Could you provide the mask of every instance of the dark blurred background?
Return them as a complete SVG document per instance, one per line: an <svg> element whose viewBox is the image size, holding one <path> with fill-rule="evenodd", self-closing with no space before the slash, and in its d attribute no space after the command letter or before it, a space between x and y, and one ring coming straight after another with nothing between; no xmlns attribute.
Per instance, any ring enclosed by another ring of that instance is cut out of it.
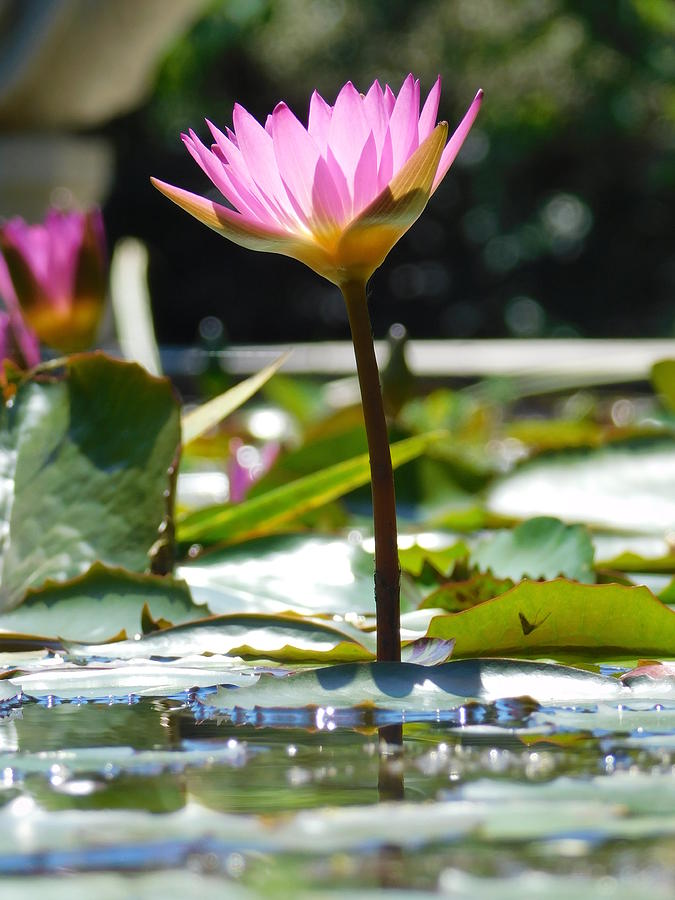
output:
<svg viewBox="0 0 675 900"><path fill-rule="evenodd" d="M330 103L347 79L364 92L375 77L397 89L410 70L420 77L426 93L439 73L444 77L440 116L455 126L480 86L486 96L480 116L455 165L421 217L374 276L372 310L376 337L384 335L392 321L404 322L412 337L663 336L675 334L675 138L675 4L667 0L259 0L222 0L209 4L164 57L149 101L133 112L93 130L113 141L117 168L104 212L111 242L124 235L138 235L151 249L150 277L157 332L161 343L192 344L204 316L219 316L232 342L263 342L347 338L348 328L341 298L336 290L294 260L242 250L206 229L150 188L149 174L203 194L212 186L181 145L180 132L192 126L206 140L205 117L229 126L235 99L262 120L281 98L304 120L311 92L316 86Z"/></svg>

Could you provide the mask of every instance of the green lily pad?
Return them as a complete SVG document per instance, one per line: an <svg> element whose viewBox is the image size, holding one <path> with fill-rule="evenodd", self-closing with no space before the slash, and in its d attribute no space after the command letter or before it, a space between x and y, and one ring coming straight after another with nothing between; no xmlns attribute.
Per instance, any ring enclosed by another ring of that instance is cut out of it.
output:
<svg viewBox="0 0 675 900"><path fill-rule="evenodd" d="M585 585L560 579L549 582L523 582L504 594L463 612L433 618L428 629L428 637L456 638L454 657L497 655L553 658L563 660L614 659L642 657L671 657L675 652L675 613L658 600L645 586L629 587L621 585Z"/></svg>
<svg viewBox="0 0 675 900"><path fill-rule="evenodd" d="M631 551L625 551L612 558L597 562L598 568L638 573L662 573L666 574L675 573L675 553L671 553L658 557L647 557Z"/></svg>
<svg viewBox="0 0 675 900"><path fill-rule="evenodd" d="M75 356L66 361L64 377L28 381L20 386L12 403L0 410L0 518L5 522L0 539L0 608L16 607L29 588L38 588L48 579L65 580L79 575L96 561L142 573L149 567L151 550L163 528L169 536L172 528L167 524L169 471L175 462L180 439L178 404L169 381L151 376L138 365L120 362L98 353Z"/></svg>
<svg viewBox="0 0 675 900"><path fill-rule="evenodd" d="M199 896L200 900L223 900L223 880L211 877L200 872L176 871L128 874L124 873L93 873L80 871L75 880L72 876L60 881L53 876L11 877L3 879L4 886L13 900L31 900L43 896L53 900L90 900L95 897L99 900L117 900L121 897L142 897L151 900L173 896ZM226 883L228 900L255 900L253 893L247 888L228 879ZM81 810L82 824L86 829L87 812ZM652 900L660 900L659 896L652 893Z"/></svg>
<svg viewBox="0 0 675 900"><path fill-rule="evenodd" d="M499 579L487 573L476 575L464 581L450 582L441 586L426 597L420 605L420 609L443 609L449 612L459 612L498 596L513 588L514 584L511 579Z"/></svg>
<svg viewBox="0 0 675 900"><path fill-rule="evenodd" d="M259 676L251 672L236 671L230 667L216 670L145 661L134 665L124 665L115 667L81 666L71 666L53 667L40 672L16 675L1 682L4 689L10 684L18 695L19 691L31 697L90 698L123 697L130 694L141 696L168 696L196 688L224 684L235 686L247 686L256 682Z"/></svg>
<svg viewBox="0 0 675 900"><path fill-rule="evenodd" d="M173 625L210 615L209 608L194 604L186 582L166 577L134 574L120 569L109 569L96 563L87 573L66 582L48 581L41 589L29 592L19 607L0 614L0 630L27 634L52 635L65 640L87 642L106 641L121 633L132 636L143 631L143 612L145 607L153 620L161 619Z"/></svg>
<svg viewBox="0 0 675 900"><path fill-rule="evenodd" d="M464 542L459 541L448 546L436 549L424 547L417 542L408 547L399 548L399 558L402 570L406 571L414 576L420 576L426 563L442 576L449 577L458 562L467 558L470 550Z"/></svg>
<svg viewBox="0 0 675 900"><path fill-rule="evenodd" d="M623 877L615 886L607 887L607 880L581 874L552 874L540 871L535 872L511 873L505 876L488 877L471 875L458 869L450 869L443 872L441 878L442 889L456 900L474 900L479 897L483 900L564 900L571 897L582 897L586 900L633 900L642 893L641 878L630 875ZM669 900L669 888L665 885L656 885L654 894L650 888L650 900ZM560 826L565 822L564 810L556 811ZM593 817L595 827L602 830L602 823L596 820L597 808ZM609 806L603 813L611 817L612 812ZM568 809L573 808L569 803Z"/></svg>
<svg viewBox="0 0 675 900"><path fill-rule="evenodd" d="M500 515L523 519L540 515L555 516L569 522L584 523L635 532L662 534L672 529L675 517L675 442L670 436L610 445L595 450L545 454L524 464L500 480L489 490L487 501L490 510Z"/></svg>
<svg viewBox="0 0 675 900"><path fill-rule="evenodd" d="M670 604L675 604L675 578L673 578L663 590L659 594L659 598L663 603Z"/></svg>
<svg viewBox="0 0 675 900"><path fill-rule="evenodd" d="M179 567L177 574L189 584L195 599L208 605L212 612L219 615L239 612L276 613L291 610L302 614L333 613L371 613L375 611L373 580L374 561L372 553L366 552L361 543L317 534L289 534L265 537L206 554Z"/></svg>
<svg viewBox="0 0 675 900"><path fill-rule="evenodd" d="M615 679L560 665L499 659L453 661L432 667L403 663L357 663L323 668L291 675L283 679L263 675L254 686L232 690L219 690L209 702L221 709L245 708L289 708L309 706L347 708L368 704L381 709L400 710L451 709L473 700L490 701L527 695L537 702L566 702L603 699L612 700L630 697L630 690Z"/></svg>
<svg viewBox="0 0 675 900"><path fill-rule="evenodd" d="M483 571L489 571L498 578L507 578L518 581L524 578L550 580L560 576L583 582L594 582L593 565L593 545L587 530L582 526L568 526L559 520L551 517L537 517L521 524L512 530L502 532L481 542L471 554L471 564Z"/></svg>
<svg viewBox="0 0 675 900"><path fill-rule="evenodd" d="M345 539L337 536L301 533L273 535L212 551L186 563L178 568L177 575L188 583L196 601L207 604L212 613L219 615L242 612L274 614L289 611L309 615L323 614L371 614L375 612L373 575L374 561L372 548L365 549L360 538ZM401 581L402 609L413 608L419 603L419 594L411 579L404 574Z"/></svg>
<svg viewBox="0 0 675 900"><path fill-rule="evenodd" d="M655 363L651 371L651 380L655 389L661 396L665 404L670 411L675 411L675 359L666 359Z"/></svg>
<svg viewBox="0 0 675 900"><path fill-rule="evenodd" d="M70 648L73 655L105 657L124 659L156 657L171 658L185 657L190 654L208 653L291 662L371 660L375 657L376 637L344 622L289 615L239 614L213 617L147 634L137 640L102 644L74 645Z"/></svg>

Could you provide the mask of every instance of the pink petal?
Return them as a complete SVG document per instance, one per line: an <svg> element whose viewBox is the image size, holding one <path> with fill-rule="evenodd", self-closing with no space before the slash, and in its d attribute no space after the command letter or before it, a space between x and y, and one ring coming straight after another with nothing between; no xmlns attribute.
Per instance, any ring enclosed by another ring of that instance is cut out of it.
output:
<svg viewBox="0 0 675 900"><path fill-rule="evenodd" d="M383 100L384 105L386 114L388 118L390 118L394 108L396 101L396 97L388 84L385 86Z"/></svg>
<svg viewBox="0 0 675 900"><path fill-rule="evenodd" d="M364 98L363 103L368 122L369 127L374 137L379 159L381 155L383 145L389 122L389 115L386 110L382 90L377 79L372 85Z"/></svg>
<svg viewBox="0 0 675 900"><path fill-rule="evenodd" d="M19 303L7 265L4 257L0 254L0 299L8 311L13 312L19 310Z"/></svg>
<svg viewBox="0 0 675 900"><path fill-rule="evenodd" d="M19 304L5 259L0 254L0 298L7 312L0 312L0 319L2 325L5 342L0 353L0 361L8 356L12 341L17 345L27 366L31 368L40 363L40 355L39 342L36 335L25 323L21 314Z"/></svg>
<svg viewBox="0 0 675 900"><path fill-rule="evenodd" d="M315 141L321 153L323 154L327 145L331 118L332 116L332 107L323 99L319 93L315 90L312 95L310 102L308 122L308 131Z"/></svg>
<svg viewBox="0 0 675 900"><path fill-rule="evenodd" d="M29 226L23 219L17 217L8 221L3 228L4 236L21 256L37 282L41 287L49 282L49 269L50 261L49 240L46 228L42 225Z"/></svg>
<svg viewBox="0 0 675 900"><path fill-rule="evenodd" d="M243 214L251 216L264 223L273 224L277 221L257 196L252 192L250 183L238 178L232 168L217 155L204 146L196 134L191 130L189 136L183 136L184 143L190 153L213 183L234 208ZM218 150L222 153L221 147L217 144Z"/></svg>
<svg viewBox="0 0 675 900"><path fill-rule="evenodd" d="M225 170L236 192L247 202L247 206L260 217L262 221L269 221L269 224L277 223L292 228L297 224L297 218L293 213L280 180L277 175L279 198L265 191L253 178L245 159L238 140L236 145L208 120L206 121L227 164ZM274 171L276 174L276 164L273 160Z"/></svg>
<svg viewBox="0 0 675 900"><path fill-rule="evenodd" d="M326 156L325 160L329 170L334 185L344 212L343 222L351 216L350 211L353 205L352 196L353 188L347 181L346 176L335 157L329 146L326 151Z"/></svg>
<svg viewBox="0 0 675 900"><path fill-rule="evenodd" d="M456 157L478 113L483 97L483 91L479 90L468 110L450 139L443 152L434 181L431 193L434 192L447 173L452 163Z"/></svg>
<svg viewBox="0 0 675 900"><path fill-rule="evenodd" d="M342 273L347 272L352 279L358 274L366 280L382 262L391 248L416 220L426 205L433 180L447 136L447 123L440 123L425 142L419 147L394 176L390 182L358 215L343 232L338 248Z"/></svg>
<svg viewBox="0 0 675 900"><path fill-rule="evenodd" d="M208 118L206 122L217 145L219 159L228 167L227 172L235 178L240 185L244 186L246 191L255 195L259 200L263 199L251 177L237 142L230 137L233 133L228 130L228 136L220 131Z"/></svg>
<svg viewBox="0 0 675 900"><path fill-rule="evenodd" d="M419 121L418 130L418 139L421 144L433 130L437 122L437 118L441 89L441 79L440 75L429 93L422 110Z"/></svg>
<svg viewBox="0 0 675 900"><path fill-rule="evenodd" d="M274 157L277 170L285 187L288 196L296 212L300 212L306 221L310 221L313 209L312 194L314 174L320 154L316 145L305 129L285 103L281 102L274 108L272 126Z"/></svg>
<svg viewBox="0 0 675 900"><path fill-rule="evenodd" d="M401 88L391 115L389 127L392 143L394 172L398 171L418 145L419 97L419 83L410 74L405 80Z"/></svg>
<svg viewBox="0 0 675 900"><path fill-rule="evenodd" d="M347 82L340 91L334 107L329 130L329 146L337 162L344 174L351 194L353 190L354 174L364 146L370 133L369 125L367 120L362 97L356 90L351 82Z"/></svg>
<svg viewBox="0 0 675 900"><path fill-rule="evenodd" d="M364 146L356 168L354 177L353 208L353 214L357 215L378 193L378 171L376 142L371 132Z"/></svg>
<svg viewBox="0 0 675 900"><path fill-rule="evenodd" d="M393 158L393 151L391 135L388 128L387 130L380 157L378 172L378 189L381 191L388 185L392 178L394 173Z"/></svg>
<svg viewBox="0 0 675 900"><path fill-rule="evenodd" d="M342 198L334 183L329 166L323 158L319 157L316 166L312 191L312 202L315 220L325 224L331 230L343 223L349 214L349 208L346 209Z"/></svg>
<svg viewBox="0 0 675 900"><path fill-rule="evenodd" d="M295 242L295 237L279 227L264 226L252 217L245 215L193 193L151 177L152 184L166 196L204 224L238 244L251 249L292 254L286 248Z"/></svg>
<svg viewBox="0 0 675 900"><path fill-rule="evenodd" d="M300 260L326 278L334 278L335 266L331 255L309 235L294 233L278 228L265 227L247 217L193 193L152 178L153 185L175 203L210 228L243 247L250 249L277 253Z"/></svg>
<svg viewBox="0 0 675 900"><path fill-rule="evenodd" d="M181 136L186 149L204 172L225 197L235 206L239 207L241 200L231 188L229 181L225 176L223 162L203 144L195 132L191 128L189 133ZM230 196L231 192L235 196Z"/></svg>
<svg viewBox="0 0 675 900"><path fill-rule="evenodd" d="M53 209L47 213L44 222L44 231L47 236L47 243L49 262L48 280L43 286L45 293L58 305L65 307L69 305L73 296L77 269L85 225L85 216L78 212L63 212Z"/></svg>
<svg viewBox="0 0 675 900"><path fill-rule="evenodd" d="M273 140L270 134L239 104L234 104L233 121L243 159L251 177L273 209L283 211L287 221L292 222L296 220L277 166Z"/></svg>

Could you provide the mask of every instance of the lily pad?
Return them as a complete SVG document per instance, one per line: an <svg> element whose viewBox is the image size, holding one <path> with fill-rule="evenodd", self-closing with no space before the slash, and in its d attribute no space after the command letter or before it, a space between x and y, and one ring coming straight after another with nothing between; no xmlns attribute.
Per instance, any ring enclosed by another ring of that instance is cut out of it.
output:
<svg viewBox="0 0 675 900"><path fill-rule="evenodd" d="M613 678L559 665L512 660L482 659L455 661L432 667L420 666L409 663L358 663L327 667L278 679L268 676L249 689L219 690L209 701L220 709L235 709L311 706L338 709L350 708L365 704L388 710L433 710L454 708L472 700L492 701L526 695L539 703L628 698L630 690Z"/></svg>
<svg viewBox="0 0 675 900"><path fill-rule="evenodd" d="M624 551L616 556L598 563L598 567L605 569L616 570L623 572L646 573L661 573L666 574L675 573L675 553L670 553L657 557L647 557L631 551Z"/></svg>
<svg viewBox="0 0 675 900"><path fill-rule="evenodd" d="M334 621L288 615L239 614L213 617L151 633L136 640L97 645L72 645L72 655L132 659L139 656L146 657L178 658L197 653L210 653L289 662L368 660L375 657L376 637L342 621Z"/></svg>
<svg viewBox="0 0 675 900"><path fill-rule="evenodd" d="M170 624L176 624L211 615L209 609L193 603L188 586L185 582L166 577L139 575L119 569L109 569L96 563L87 573L66 582L48 581L41 589L29 592L19 607L0 614L0 631L11 631L19 633L49 635L72 641L93 642L109 640L121 633L132 636L143 631L143 612L145 607L152 620L162 619Z"/></svg>
<svg viewBox="0 0 675 900"><path fill-rule="evenodd" d="M459 612L498 596L513 588L514 584L511 579L499 579L488 573L474 576L464 581L450 582L441 586L426 597L420 605L420 609L442 609L448 612Z"/></svg>
<svg viewBox="0 0 675 900"><path fill-rule="evenodd" d="M448 546L437 548L429 548L421 545L417 541L410 546L406 547L399 547L399 558L402 569L415 576L420 576L426 563L442 576L448 577L454 569L457 563L467 558L470 550L464 542L459 541Z"/></svg>
<svg viewBox="0 0 675 900"><path fill-rule="evenodd" d="M672 529L675 519L675 443L671 437L611 445L585 452L579 451L546 454L526 463L496 483L488 492L488 506L496 514L521 518L543 515L556 516L566 521L584 523L636 532L661 534Z"/></svg>
<svg viewBox="0 0 675 900"><path fill-rule="evenodd" d="M655 389L662 397L667 407L671 411L675 411L675 359L666 359L655 363L651 372L651 379Z"/></svg>
<svg viewBox="0 0 675 900"><path fill-rule="evenodd" d="M212 612L219 615L240 612L279 613L288 610L310 615L318 613L371 613L375 611L373 581L373 555L364 549L361 543L324 535L288 534L261 538L207 554L178 568L177 574L189 584L196 600L208 604Z"/></svg>
<svg viewBox="0 0 675 900"><path fill-rule="evenodd" d="M89 666L63 666L42 672L17 675L3 681L3 689L11 685L17 694L21 692L31 697L84 698L120 698L131 694L138 696L168 696L201 687L209 687L215 684L242 685L247 686L257 681L259 676L254 673L234 670L230 667L217 670L150 662L146 661L132 666L105 667Z"/></svg>
<svg viewBox="0 0 675 900"><path fill-rule="evenodd" d="M28 381L19 387L12 404L0 410L0 516L5 523L0 536L0 608L16 607L29 588L39 588L47 579L64 580L77 576L97 561L142 573L149 567L151 550L161 529L167 530L169 471L175 461L180 438L178 404L169 381L152 377L138 365L116 361L97 353L72 357L66 362L64 377Z"/></svg>
<svg viewBox="0 0 675 900"><path fill-rule="evenodd" d="M615 584L585 585L560 579L548 582L523 582L504 594L470 609L452 615L438 616L431 621L427 634L431 637L456 638L454 657L494 655L544 657L567 660L633 658L637 656L670 657L675 653L675 613L662 603L645 586L629 587Z"/></svg>
<svg viewBox="0 0 675 900"><path fill-rule="evenodd" d="M581 526L568 526L559 520L551 517L537 517L521 524L512 530L504 531L481 542L471 554L471 564L483 571L490 571L495 577L518 581L524 578L550 580L560 576L583 582L593 582L593 545L587 530Z"/></svg>

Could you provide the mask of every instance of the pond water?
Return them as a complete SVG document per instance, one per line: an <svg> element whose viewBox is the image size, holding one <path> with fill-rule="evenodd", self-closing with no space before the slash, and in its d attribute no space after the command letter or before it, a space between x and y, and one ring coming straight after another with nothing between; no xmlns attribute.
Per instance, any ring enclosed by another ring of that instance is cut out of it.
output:
<svg viewBox="0 0 675 900"><path fill-rule="evenodd" d="M454 897L614 898L675 896L675 698L636 697L629 702L539 703L527 698L467 703L444 710L376 711L371 706L340 711L327 708L216 710L209 690L158 699L129 697L99 701L18 698L4 702L0 722L0 818L3 836L0 871L7 897L160 897L198 895L208 897L362 895L385 888L398 889L397 897L437 892ZM403 747L394 742L400 725Z"/></svg>

